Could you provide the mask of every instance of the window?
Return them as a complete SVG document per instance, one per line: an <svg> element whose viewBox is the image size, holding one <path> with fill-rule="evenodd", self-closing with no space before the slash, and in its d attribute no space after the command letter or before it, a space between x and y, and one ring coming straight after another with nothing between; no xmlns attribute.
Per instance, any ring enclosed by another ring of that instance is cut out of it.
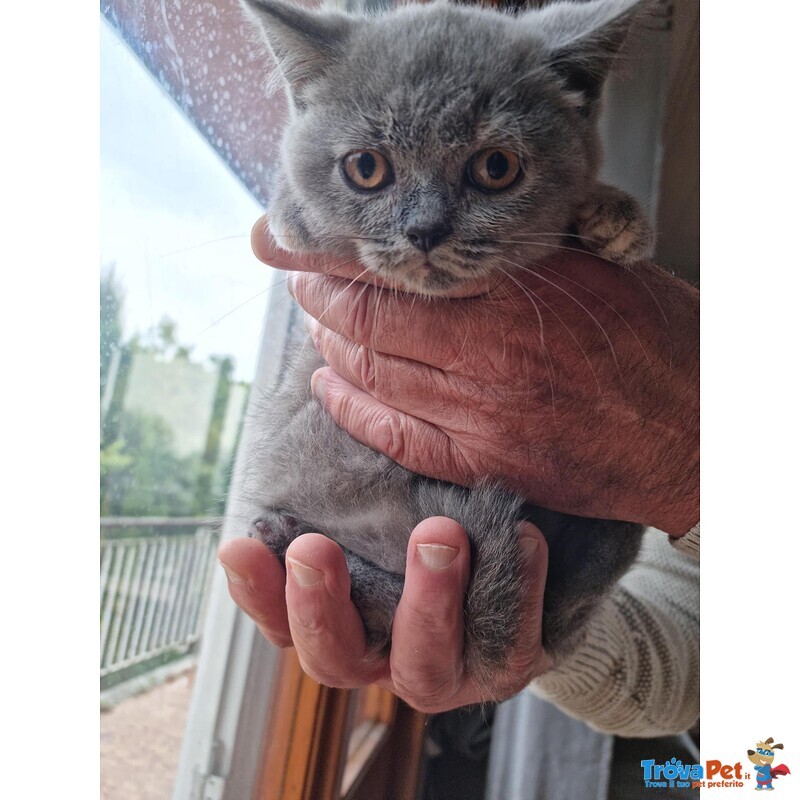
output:
<svg viewBox="0 0 800 800"><path fill-rule="evenodd" d="M101 415L100 672L102 715L103 790L108 797L129 797L133 780L140 797L168 797L174 781L219 533L219 519L258 357L258 346L269 287L269 272L254 261L249 250L249 226L260 211L257 203L108 24L101 26L101 332L100 395ZM149 747L152 767L144 777L135 766Z"/></svg>

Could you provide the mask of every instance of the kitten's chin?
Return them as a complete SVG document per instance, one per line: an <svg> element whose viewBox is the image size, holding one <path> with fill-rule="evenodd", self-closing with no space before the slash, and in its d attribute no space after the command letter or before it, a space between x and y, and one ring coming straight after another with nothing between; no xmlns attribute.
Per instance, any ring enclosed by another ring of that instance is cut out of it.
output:
<svg viewBox="0 0 800 800"><path fill-rule="evenodd" d="M490 275L462 277L454 275L446 270L426 264L405 267L401 270L378 270L377 273L384 283L405 292L432 297L442 297L461 298L477 296L486 293L494 282Z"/></svg>

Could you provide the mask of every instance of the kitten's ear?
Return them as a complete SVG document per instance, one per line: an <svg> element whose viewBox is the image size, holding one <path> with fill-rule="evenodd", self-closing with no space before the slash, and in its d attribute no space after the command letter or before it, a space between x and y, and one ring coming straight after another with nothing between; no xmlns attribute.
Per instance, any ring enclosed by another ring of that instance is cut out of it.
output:
<svg viewBox="0 0 800 800"><path fill-rule="evenodd" d="M341 55L354 23L353 19L339 13L316 11L276 0L240 0L242 6L256 22L288 86L292 100L301 108L303 90L306 85L322 75Z"/></svg>
<svg viewBox="0 0 800 800"><path fill-rule="evenodd" d="M646 13L647 7L652 5L651 0L592 0L588 2L556 2L528 15L538 35L544 38L547 51L546 64L563 78L567 90L575 96L587 115L593 111L614 58L621 47L635 18Z"/></svg>

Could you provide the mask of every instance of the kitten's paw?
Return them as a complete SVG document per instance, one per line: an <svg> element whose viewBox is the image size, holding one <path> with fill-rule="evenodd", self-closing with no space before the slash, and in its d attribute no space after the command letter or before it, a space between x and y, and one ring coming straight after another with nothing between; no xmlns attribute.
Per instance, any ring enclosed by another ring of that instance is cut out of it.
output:
<svg viewBox="0 0 800 800"><path fill-rule="evenodd" d="M350 575L351 591L351 599L358 610L364 625L367 647L375 656L387 656L390 650L392 625L396 608L402 594L404 581L403 576L386 571L376 565L345 549L345 554Z"/></svg>
<svg viewBox="0 0 800 800"><path fill-rule="evenodd" d="M258 539L268 546L271 551L283 561L289 545L293 540L302 534L310 531L289 514L278 510L270 509L265 509L251 523L249 532L252 537Z"/></svg>
<svg viewBox="0 0 800 800"><path fill-rule="evenodd" d="M375 655L388 656L391 642L391 631L395 610L402 594L403 577L386 571L343 547L350 577L351 597L362 618L368 648ZM286 512L274 509L265 509L251 522L250 535L262 541L283 563L288 548L292 541L302 534L316 530Z"/></svg>
<svg viewBox="0 0 800 800"><path fill-rule="evenodd" d="M597 184L590 196L576 211L576 233L583 247L603 258L625 265L629 265L652 257L655 245L655 236L638 203L633 197L619 189L602 184Z"/></svg>
<svg viewBox="0 0 800 800"><path fill-rule="evenodd" d="M518 523L520 519L521 498L499 487L486 485L470 490L436 481L425 480L416 485L416 501L420 510L420 517L444 516L456 521L464 528L471 542L472 577L466 593L464 608L464 662L467 672L483 689L486 696L500 695L510 656L518 645L526 622L523 616L528 587L525 581L525 557L519 542Z"/></svg>

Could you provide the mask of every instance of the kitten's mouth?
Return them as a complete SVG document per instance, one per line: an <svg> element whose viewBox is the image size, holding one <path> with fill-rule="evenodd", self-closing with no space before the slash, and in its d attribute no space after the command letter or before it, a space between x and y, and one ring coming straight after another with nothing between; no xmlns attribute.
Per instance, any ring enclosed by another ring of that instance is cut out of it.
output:
<svg viewBox="0 0 800 800"><path fill-rule="evenodd" d="M370 248L364 248L361 252L364 265L372 272L392 286L406 292L433 297L467 297L480 295L487 291L491 282L489 274L483 270L476 270L473 265L469 266L463 265L447 253L434 252L422 254L418 252L411 253L395 250L376 252Z"/></svg>
<svg viewBox="0 0 800 800"><path fill-rule="evenodd" d="M465 297L481 294L487 289L487 278L483 276L461 276L454 274L451 269L437 265L427 256L426 258L415 263L406 263L398 269L392 271L392 280L402 285L407 291L423 295L447 297Z"/></svg>

